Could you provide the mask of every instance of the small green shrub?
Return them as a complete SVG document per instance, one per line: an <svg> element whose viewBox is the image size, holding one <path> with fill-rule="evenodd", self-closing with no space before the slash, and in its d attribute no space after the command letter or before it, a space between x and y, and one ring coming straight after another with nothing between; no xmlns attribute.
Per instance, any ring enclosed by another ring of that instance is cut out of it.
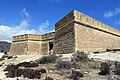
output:
<svg viewBox="0 0 120 80"><path fill-rule="evenodd" d="M70 60L73 61L85 61L89 60L88 55L83 52L78 51L72 56L74 57Z"/></svg>
<svg viewBox="0 0 120 80"><path fill-rule="evenodd" d="M59 58L55 55L48 55L50 56L45 56L35 61L38 63L41 64L53 63Z"/></svg>

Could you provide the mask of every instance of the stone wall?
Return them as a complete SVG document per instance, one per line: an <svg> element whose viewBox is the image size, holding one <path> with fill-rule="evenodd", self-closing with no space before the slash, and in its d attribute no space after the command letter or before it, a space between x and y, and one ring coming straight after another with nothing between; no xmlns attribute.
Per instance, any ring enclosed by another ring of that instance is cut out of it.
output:
<svg viewBox="0 0 120 80"><path fill-rule="evenodd" d="M41 35L31 34L25 34L21 35L13 36L13 42L17 42L29 40L34 41L38 41L42 40Z"/></svg>
<svg viewBox="0 0 120 80"><path fill-rule="evenodd" d="M26 41L22 42L14 42L16 43L13 42L11 46L9 54L10 53L12 55L23 55L27 54L28 44L28 42Z"/></svg>
<svg viewBox="0 0 120 80"><path fill-rule="evenodd" d="M113 28L105 24L103 24L103 23L88 16L75 10L74 10L71 12L62 19L55 24L56 35L55 36L55 41L54 46L55 44L54 51L56 53L70 53L78 50L83 51L100 51L105 50L109 48L114 49L120 49L120 31ZM72 35L68 34L69 35L64 34L67 33L65 32L72 33ZM69 42L70 44L70 45L74 47L74 48L69 47ZM61 35L59 38L59 34L60 35L63 34L61 38ZM71 31L68 30L72 29L71 30ZM73 42L72 44L70 43ZM75 51L74 49L75 47Z"/></svg>
<svg viewBox="0 0 120 80"><path fill-rule="evenodd" d="M40 54L40 50L41 46L39 45L41 45L40 41L28 41L27 45L28 43L28 47L27 54L30 55L35 54L33 55Z"/></svg>
<svg viewBox="0 0 120 80"><path fill-rule="evenodd" d="M71 23L58 30L56 30L56 32L54 40L54 47L53 52L58 54L67 53L73 53L75 50L75 36L74 32L75 34L74 29L74 23Z"/></svg>
<svg viewBox="0 0 120 80"><path fill-rule="evenodd" d="M86 15L75 10L73 11L74 13L74 21L78 22L82 24L91 26L91 27L99 29L103 31L108 32L113 34L118 35L120 36L120 31L109 26L101 22Z"/></svg>
<svg viewBox="0 0 120 80"><path fill-rule="evenodd" d="M78 50L83 51L100 51L105 50L109 48L114 49L120 49L120 31L113 28L86 15L75 10L74 10L71 12L62 19L55 24L55 32L44 34L45 35L28 34L16 36L13 37L13 42L10 50L10 54L16 55L17 54L21 55L22 54L29 54L27 55L36 54L49 54L50 50L50 43L48 42L53 42L54 46L53 47L53 52L56 54L68 53L72 53Z"/></svg>
<svg viewBox="0 0 120 80"><path fill-rule="evenodd" d="M110 34L106 33L102 31L97 30L93 28L88 27L80 24L75 23L75 34L76 46L76 50L82 51L86 51L86 52L90 51L94 52L95 51L105 51L107 49L120 49L120 37Z"/></svg>
<svg viewBox="0 0 120 80"><path fill-rule="evenodd" d="M54 41L55 40L51 40L47 41L42 41L40 47L40 54L49 54L50 53L49 44L49 43Z"/></svg>
<svg viewBox="0 0 120 80"><path fill-rule="evenodd" d="M29 34L27 34L15 36L13 38L13 42L11 46L10 51L9 51L11 55L32 55L45 54L49 54L49 42L53 42L54 38L55 32L50 32L52 33L48 33L43 35Z"/></svg>

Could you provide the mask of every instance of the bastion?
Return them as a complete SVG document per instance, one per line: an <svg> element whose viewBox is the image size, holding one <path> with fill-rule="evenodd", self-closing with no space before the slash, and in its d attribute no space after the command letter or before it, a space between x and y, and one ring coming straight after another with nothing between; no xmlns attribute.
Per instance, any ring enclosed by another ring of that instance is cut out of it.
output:
<svg viewBox="0 0 120 80"><path fill-rule="evenodd" d="M29 34L27 34L15 36L13 36L13 39L12 44L10 50L10 54L13 55L34 55L45 54L50 53L51 49L52 51L54 38L55 33L54 32L50 32L52 33L48 33L43 35Z"/></svg>
<svg viewBox="0 0 120 80"><path fill-rule="evenodd" d="M30 34L21 35L17 36L13 36L13 42L10 50L10 54L18 55L37 54L49 54L52 49L53 53L54 54L67 54L76 52L77 50L80 51L91 52L100 51L104 51L107 49L120 49L120 31L109 26L103 23L88 16L78 11L74 10L71 12L62 19L55 24L55 32L50 33L42 35Z"/></svg>

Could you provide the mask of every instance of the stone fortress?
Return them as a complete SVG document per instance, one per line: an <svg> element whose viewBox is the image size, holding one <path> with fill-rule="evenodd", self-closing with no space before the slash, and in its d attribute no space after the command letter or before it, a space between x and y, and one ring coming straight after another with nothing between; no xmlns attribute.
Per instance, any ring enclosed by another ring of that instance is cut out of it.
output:
<svg viewBox="0 0 120 80"><path fill-rule="evenodd" d="M10 50L10 54L13 55L26 55L43 54L49 54L52 50L53 52L53 54L67 54L76 52L77 50L80 51L91 52L100 51L104 51L107 49L120 49L120 31L113 28L86 15L75 10L74 10L71 12L62 19L55 24L55 32L52 32L47 34L41 35L31 34L27 34L15 36L13 36L13 42Z"/></svg>

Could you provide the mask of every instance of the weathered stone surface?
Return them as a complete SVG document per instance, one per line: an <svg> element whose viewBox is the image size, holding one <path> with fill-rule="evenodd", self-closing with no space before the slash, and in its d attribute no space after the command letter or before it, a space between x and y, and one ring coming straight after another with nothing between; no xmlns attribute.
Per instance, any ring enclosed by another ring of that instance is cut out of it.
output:
<svg viewBox="0 0 120 80"><path fill-rule="evenodd" d="M75 38L74 25L75 24L71 23L70 24L66 26L60 30L56 31L56 34L54 40L54 46L53 53L58 53L59 54L66 53L70 53L75 52Z"/></svg>
<svg viewBox="0 0 120 80"><path fill-rule="evenodd" d="M75 10L74 10L54 25L56 26L55 30L56 28L55 42L54 46L55 46L54 52L57 53L71 53L78 50L81 51L89 52L100 51L104 51L109 48L112 49L120 49L120 31L113 28L94 19L90 17ZM67 32L72 32L73 36L72 37L69 33L67 36L65 35L66 34L62 35L62 37L58 37L58 34L62 34ZM75 48L73 48L69 47L70 45ZM71 29L71 31L68 30ZM72 41L69 41L70 40Z"/></svg>
<svg viewBox="0 0 120 80"><path fill-rule="evenodd" d="M53 32L51 33L50 33L42 35L29 34L14 36L13 38L13 42L10 49L10 54L13 55L33 55L44 54L48 54L50 50L49 49L49 42L53 42L54 36L55 33Z"/></svg>
<svg viewBox="0 0 120 80"><path fill-rule="evenodd" d="M13 38L13 42L10 50L10 54L14 55L19 54L17 55L26 54L30 54L28 55L35 54L49 54L51 50L56 54L68 53L72 53L77 51L93 52L100 51L104 51L107 49L120 49L120 31L113 28L86 15L75 10L74 10L71 12L62 19L55 24L55 32L50 33L42 35L31 34L27 34L18 36L14 36ZM50 45L50 42L54 43L52 44L54 45ZM53 46L53 51L51 47L51 46Z"/></svg>

